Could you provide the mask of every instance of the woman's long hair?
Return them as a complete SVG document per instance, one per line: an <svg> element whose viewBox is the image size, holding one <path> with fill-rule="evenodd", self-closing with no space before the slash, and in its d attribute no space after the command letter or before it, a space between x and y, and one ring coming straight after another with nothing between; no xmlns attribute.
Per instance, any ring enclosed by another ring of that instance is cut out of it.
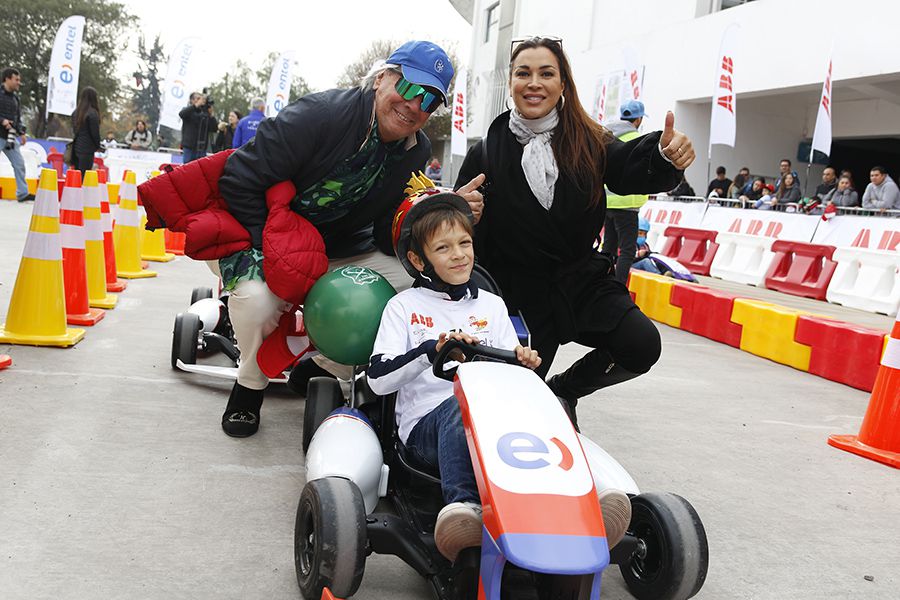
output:
<svg viewBox="0 0 900 600"><path fill-rule="evenodd" d="M98 119L100 114L98 96L96 90L89 86L82 89L73 117L75 135L80 130L85 120L90 109L93 109L98 113Z"/></svg>
<svg viewBox="0 0 900 600"><path fill-rule="evenodd" d="M796 181L792 174L788 173L783 177L778 189L776 193L776 199L781 200L787 192L795 186ZM789 186L786 185L787 179L789 176L791 179L791 185Z"/></svg>
<svg viewBox="0 0 900 600"><path fill-rule="evenodd" d="M558 106L559 122L553 135L551 144L559 169L581 186L587 186L591 194L589 205L593 209L599 204L603 194L603 184L606 165L606 144L611 140L611 134L587 114L580 102L569 62L558 41L554 39L535 37L518 44L513 51L510 61L510 83L512 79L513 65L516 58L523 50L543 47L551 51L558 61L563 88L564 99L562 106Z"/></svg>

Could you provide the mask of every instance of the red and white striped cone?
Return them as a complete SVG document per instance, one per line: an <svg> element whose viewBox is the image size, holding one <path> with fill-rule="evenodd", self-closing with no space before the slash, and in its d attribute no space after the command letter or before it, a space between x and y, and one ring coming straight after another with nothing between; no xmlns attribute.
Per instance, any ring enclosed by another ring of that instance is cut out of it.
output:
<svg viewBox="0 0 900 600"><path fill-rule="evenodd" d="M108 293L106 288L105 255L102 223L101 200L101 191L98 184L98 175L96 171L85 171L82 189L84 209L83 214L85 241L86 269L88 287L89 303L91 307L109 309L115 308L118 296Z"/></svg>
<svg viewBox="0 0 900 600"><path fill-rule="evenodd" d="M98 182L101 192L101 222L103 233L106 286L107 292L123 292L127 286L126 282L117 278L115 252L113 236L113 221L110 209L107 176L106 171L99 171L98 176Z"/></svg>
<svg viewBox="0 0 900 600"><path fill-rule="evenodd" d="M70 324L91 326L102 320L105 314L103 310L90 308L86 269L85 238L83 223L83 197L81 172L76 169L68 169L60 206L60 228L62 249L67 321Z"/></svg>

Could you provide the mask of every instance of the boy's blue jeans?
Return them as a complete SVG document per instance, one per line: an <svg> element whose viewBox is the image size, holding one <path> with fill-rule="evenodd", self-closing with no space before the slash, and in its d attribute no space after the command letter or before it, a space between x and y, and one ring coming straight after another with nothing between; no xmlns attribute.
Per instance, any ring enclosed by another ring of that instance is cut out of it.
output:
<svg viewBox="0 0 900 600"><path fill-rule="evenodd" d="M461 417L458 400L452 395L420 420L410 432L405 446L410 456L421 465L439 470L444 502L448 504L455 502L472 502L481 504Z"/></svg>

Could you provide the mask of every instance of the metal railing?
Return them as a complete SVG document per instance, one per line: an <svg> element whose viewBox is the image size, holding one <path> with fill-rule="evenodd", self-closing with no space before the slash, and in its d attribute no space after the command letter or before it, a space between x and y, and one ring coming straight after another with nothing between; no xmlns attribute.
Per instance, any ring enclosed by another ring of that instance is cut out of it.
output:
<svg viewBox="0 0 900 600"><path fill-rule="evenodd" d="M754 202L728 198L707 198L695 196L684 196L650 195L650 199L665 201L669 201L689 203L703 202L711 206L720 206L739 209L753 209ZM900 210L895 209L885 210L856 207L837 207L837 215L866 216L890 218L900 218ZM793 213L800 212L798 203L779 203L766 209L781 212ZM820 205L809 214L814 216L822 214L824 207Z"/></svg>

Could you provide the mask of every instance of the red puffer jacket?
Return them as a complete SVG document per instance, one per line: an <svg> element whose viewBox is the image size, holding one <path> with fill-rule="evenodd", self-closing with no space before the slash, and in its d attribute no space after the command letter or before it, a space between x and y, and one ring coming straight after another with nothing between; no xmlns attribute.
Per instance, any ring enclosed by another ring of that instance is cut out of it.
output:
<svg viewBox="0 0 900 600"><path fill-rule="evenodd" d="M138 191L147 212L147 229L165 228L186 234L185 255L197 260L215 260L251 248L250 234L228 211L218 189L218 182L231 149L189 163L168 173L155 177L140 185ZM322 237L312 224L288 207L296 192L293 183L286 181L267 189L266 200L269 212L263 234L263 269L268 286L277 296L293 304L301 304L310 288L327 269L328 262Z"/></svg>

